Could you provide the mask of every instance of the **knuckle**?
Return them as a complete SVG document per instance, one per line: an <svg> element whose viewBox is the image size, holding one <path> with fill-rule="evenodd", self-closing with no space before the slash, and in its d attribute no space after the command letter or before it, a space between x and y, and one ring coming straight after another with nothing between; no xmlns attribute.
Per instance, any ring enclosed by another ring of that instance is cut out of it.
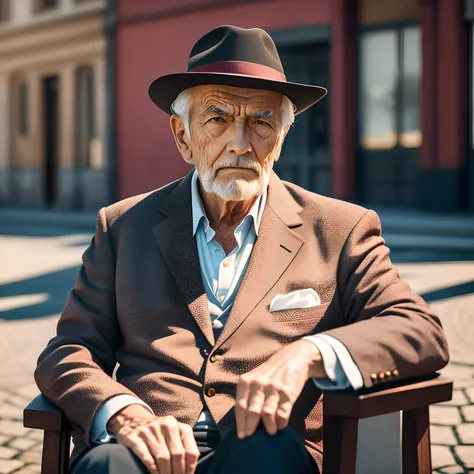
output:
<svg viewBox="0 0 474 474"><path fill-rule="evenodd" d="M273 416L275 414L275 410L274 410L270 408L263 408L262 411L262 415L265 416Z"/></svg>
<svg viewBox="0 0 474 474"><path fill-rule="evenodd" d="M178 459L183 457L184 455L184 451L180 449L174 449L170 454L171 458L174 459Z"/></svg>
<svg viewBox="0 0 474 474"><path fill-rule="evenodd" d="M160 453L156 455L156 460L161 463L169 463L170 461L170 455L167 453Z"/></svg>

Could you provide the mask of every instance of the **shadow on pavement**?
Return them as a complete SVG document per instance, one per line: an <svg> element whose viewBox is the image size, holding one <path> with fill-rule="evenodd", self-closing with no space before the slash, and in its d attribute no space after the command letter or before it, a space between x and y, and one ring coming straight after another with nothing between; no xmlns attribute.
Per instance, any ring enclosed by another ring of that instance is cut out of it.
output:
<svg viewBox="0 0 474 474"><path fill-rule="evenodd" d="M455 297L469 294L474 293L474 281L456 285L445 288L425 293L420 295L429 303Z"/></svg>
<svg viewBox="0 0 474 474"><path fill-rule="evenodd" d="M19 307L0 311L0 319L7 320L33 319L51 316L62 312L68 292L74 285L79 265L78 265L61 270L11 283L0 285L0 298L16 297L20 297ZM49 298L45 301L34 304L21 305L21 298L44 293L48 294Z"/></svg>

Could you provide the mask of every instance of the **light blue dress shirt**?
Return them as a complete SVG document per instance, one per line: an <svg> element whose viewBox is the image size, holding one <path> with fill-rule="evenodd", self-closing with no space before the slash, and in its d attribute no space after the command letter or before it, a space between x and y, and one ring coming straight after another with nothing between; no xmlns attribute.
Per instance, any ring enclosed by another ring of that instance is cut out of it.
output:
<svg viewBox="0 0 474 474"><path fill-rule="evenodd" d="M236 229L234 233L237 245L227 256L221 245L214 238L216 233L210 226L198 189L198 175L196 170L192 178L191 189L192 199L193 233L196 239L203 282L209 303L209 310L216 341L227 320L241 282L247 268L251 253L256 239L267 197L267 192L257 198L250 211ZM328 380L313 380L317 387L324 390L339 390L349 388L360 389L363 385L363 377L344 344L329 335L320 334L304 337L316 344L320 351ZM118 395L106 401L100 408L94 418L91 433L91 440L96 443L108 442L113 436L106 431L107 421L116 413L130 404L140 404L152 411L148 405L137 397L126 395ZM215 423L209 411L203 410L193 430L215 430Z"/></svg>

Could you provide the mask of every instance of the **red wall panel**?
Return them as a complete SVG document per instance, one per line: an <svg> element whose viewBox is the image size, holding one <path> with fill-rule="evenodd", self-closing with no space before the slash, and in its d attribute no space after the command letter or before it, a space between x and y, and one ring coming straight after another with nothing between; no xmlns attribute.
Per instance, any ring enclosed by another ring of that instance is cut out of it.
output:
<svg viewBox="0 0 474 474"><path fill-rule="evenodd" d="M177 16L152 15L145 21L119 23L117 34L117 88L116 92L117 108L117 152L118 186L120 198L154 189L182 176L190 170L178 154L170 131L168 116L156 107L148 97L147 90L153 79L163 74L186 70L188 56L194 42L207 31L222 24L232 24L244 27L260 27L273 30L330 22L330 0L294 0L290 1L256 1L251 3L241 2L226 7L200 10ZM143 14L157 7L154 0L118 0L119 15Z"/></svg>

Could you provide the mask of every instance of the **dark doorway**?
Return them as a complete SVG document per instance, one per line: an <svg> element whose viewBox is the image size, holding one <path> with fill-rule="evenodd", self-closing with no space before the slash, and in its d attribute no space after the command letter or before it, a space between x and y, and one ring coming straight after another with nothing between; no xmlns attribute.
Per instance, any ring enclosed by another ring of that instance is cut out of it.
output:
<svg viewBox="0 0 474 474"><path fill-rule="evenodd" d="M57 76L45 77L43 84L44 96L44 149L45 165L44 169L45 199L46 206L53 206L57 203L58 183L58 152L59 122L58 118L59 112L59 103L58 99L59 91L59 80Z"/></svg>
<svg viewBox="0 0 474 474"><path fill-rule="evenodd" d="M280 160L275 165L275 170L281 179L292 182L308 190L326 195L331 194L330 179L329 138L329 99L324 99L296 118L294 127L290 131L285 140ZM279 47L279 52L288 81L302 83L319 85L328 88L329 84L329 41L319 41L312 43L305 43Z"/></svg>

